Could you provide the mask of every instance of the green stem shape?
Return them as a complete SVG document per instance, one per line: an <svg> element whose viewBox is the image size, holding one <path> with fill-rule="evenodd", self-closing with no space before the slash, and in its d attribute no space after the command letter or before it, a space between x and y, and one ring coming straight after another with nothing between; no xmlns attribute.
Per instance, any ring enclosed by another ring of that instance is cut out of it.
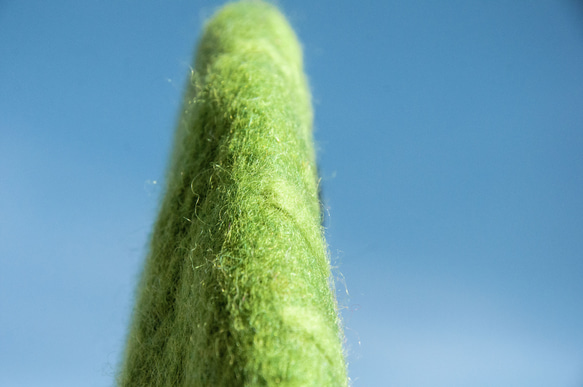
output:
<svg viewBox="0 0 583 387"><path fill-rule="evenodd" d="M196 63L177 133L174 153L165 195L152 237L150 252L138 291L138 297L119 382L122 386L347 386L347 380L340 325L320 218L317 175L312 135L312 114L309 90L303 73L301 48L289 24L273 6L259 2L243 2L226 5L208 23L199 44Z"/></svg>

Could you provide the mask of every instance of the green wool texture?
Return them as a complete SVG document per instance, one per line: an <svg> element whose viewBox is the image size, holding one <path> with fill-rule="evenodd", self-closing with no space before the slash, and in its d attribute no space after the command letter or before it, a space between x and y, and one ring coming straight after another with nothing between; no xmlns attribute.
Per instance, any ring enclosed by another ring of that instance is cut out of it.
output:
<svg viewBox="0 0 583 387"><path fill-rule="evenodd" d="M151 240L150 250L138 289L135 309L118 381L121 386L346 386L348 382L342 344L343 337L330 272L330 264L322 227L312 130L312 113L309 89L303 71L301 48L288 22L274 6L260 2L241 2L226 5L207 24L198 48L195 64L177 131L165 194Z"/></svg>

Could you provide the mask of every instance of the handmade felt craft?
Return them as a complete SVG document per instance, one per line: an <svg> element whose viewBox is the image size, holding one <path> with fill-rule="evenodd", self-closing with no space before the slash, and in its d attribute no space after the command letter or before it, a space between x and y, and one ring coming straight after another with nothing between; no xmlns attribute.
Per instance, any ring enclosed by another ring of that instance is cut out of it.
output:
<svg viewBox="0 0 583 387"><path fill-rule="evenodd" d="M274 6L260 2L242 2L225 5L207 24L200 41L177 132L164 197L151 239L150 249L136 296L136 304L117 383L123 386L347 386L346 367L342 347L343 338L330 273L330 265L322 228L312 129L312 113L310 95L303 69L301 48L289 24Z"/></svg>

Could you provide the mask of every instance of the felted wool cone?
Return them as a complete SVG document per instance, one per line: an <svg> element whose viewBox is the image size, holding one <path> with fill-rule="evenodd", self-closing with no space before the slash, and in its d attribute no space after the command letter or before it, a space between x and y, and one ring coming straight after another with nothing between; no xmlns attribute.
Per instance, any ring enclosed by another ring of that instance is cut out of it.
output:
<svg viewBox="0 0 583 387"><path fill-rule="evenodd" d="M195 64L177 131L172 162L168 173L166 191L152 236L150 250L137 292L136 304L118 379L119 386L346 386L347 380L340 325L320 218L317 174L312 134L312 114L309 90L303 71L301 48L291 27L275 7L261 2L242 2L226 5L207 24L198 48Z"/></svg>

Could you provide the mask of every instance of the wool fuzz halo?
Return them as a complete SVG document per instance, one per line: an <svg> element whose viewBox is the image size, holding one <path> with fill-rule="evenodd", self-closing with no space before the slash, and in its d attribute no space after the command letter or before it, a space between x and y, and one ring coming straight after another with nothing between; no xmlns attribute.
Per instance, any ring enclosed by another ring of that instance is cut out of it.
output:
<svg viewBox="0 0 583 387"><path fill-rule="evenodd" d="M303 71L301 48L288 22L273 6L259 2L243 2L226 5L207 24L197 52L195 66L176 135L173 156L168 174L166 191L152 236L150 250L138 290L133 319L118 380L119 385L127 386L347 386L346 367L342 350L342 334L331 282L329 262L321 225L317 175L312 135L312 114L309 91Z"/></svg>

